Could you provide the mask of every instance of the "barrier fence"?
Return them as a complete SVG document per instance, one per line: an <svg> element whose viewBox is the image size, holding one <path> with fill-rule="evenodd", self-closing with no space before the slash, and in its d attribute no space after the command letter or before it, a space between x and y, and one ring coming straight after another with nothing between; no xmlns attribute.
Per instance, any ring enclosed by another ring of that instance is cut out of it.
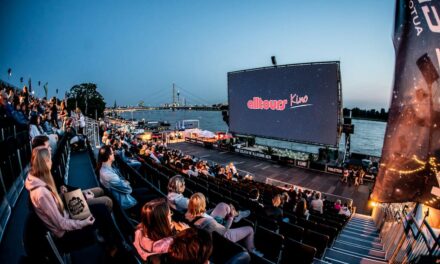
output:
<svg viewBox="0 0 440 264"><path fill-rule="evenodd" d="M380 236L382 238L387 258L392 263L414 263L420 260L421 256L428 258L437 259L440 257L440 235L433 230L426 219L429 214L429 209L423 211L422 204L407 203L403 204L379 204L372 213L376 223L381 230Z"/></svg>

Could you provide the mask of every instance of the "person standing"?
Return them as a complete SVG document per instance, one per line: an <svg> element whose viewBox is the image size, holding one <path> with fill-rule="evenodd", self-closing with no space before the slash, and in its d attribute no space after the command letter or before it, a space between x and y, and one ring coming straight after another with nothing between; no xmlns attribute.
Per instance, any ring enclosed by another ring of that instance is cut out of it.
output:
<svg viewBox="0 0 440 264"><path fill-rule="evenodd" d="M349 174L350 174L348 169L346 168L344 168L342 174L341 182L344 183L348 183Z"/></svg>

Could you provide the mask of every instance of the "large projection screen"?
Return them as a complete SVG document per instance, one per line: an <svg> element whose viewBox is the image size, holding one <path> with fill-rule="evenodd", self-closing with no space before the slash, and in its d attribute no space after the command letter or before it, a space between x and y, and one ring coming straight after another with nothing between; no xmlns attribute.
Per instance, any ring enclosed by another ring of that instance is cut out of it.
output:
<svg viewBox="0 0 440 264"><path fill-rule="evenodd" d="M321 62L323 63L296 64L265 68L247 70L228 73L229 128L231 133L292 141L310 144L323 145L336 147L339 140L338 128L340 123L341 113L341 99L339 79L339 62Z"/></svg>

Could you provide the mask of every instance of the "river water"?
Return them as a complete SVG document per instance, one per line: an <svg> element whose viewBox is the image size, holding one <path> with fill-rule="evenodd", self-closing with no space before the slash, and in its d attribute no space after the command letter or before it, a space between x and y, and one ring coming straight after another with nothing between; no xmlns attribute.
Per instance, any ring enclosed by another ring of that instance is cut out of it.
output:
<svg viewBox="0 0 440 264"><path fill-rule="evenodd" d="M211 131L226 131L228 128L222 118L222 115L220 111L186 111L180 110L176 111L166 110L153 110L149 111L138 111L121 113L121 116L125 118L133 118L137 120L145 119L147 121L168 121L172 126L179 121L191 119L196 119L200 121L200 128ZM354 133L351 137L351 151L375 156L381 156L384 136L387 123L383 122L364 120L359 120L353 119L352 122L355 127ZM317 153L319 147L269 139L257 138L255 143L263 145L270 145L276 147L291 149ZM344 150L344 135L342 135L340 142L340 150Z"/></svg>

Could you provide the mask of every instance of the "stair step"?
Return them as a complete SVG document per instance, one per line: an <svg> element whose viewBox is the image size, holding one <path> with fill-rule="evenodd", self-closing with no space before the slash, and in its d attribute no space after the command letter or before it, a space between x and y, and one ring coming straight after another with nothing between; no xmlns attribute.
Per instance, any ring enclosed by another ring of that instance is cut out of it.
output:
<svg viewBox="0 0 440 264"><path fill-rule="evenodd" d="M383 245L380 243L369 240L361 239L357 237L352 237L342 234L341 234L336 241L343 241L355 244L358 244L366 247L370 247L374 249L381 250L383 250Z"/></svg>
<svg viewBox="0 0 440 264"><path fill-rule="evenodd" d="M334 260L351 264L384 264L388 263L385 261L375 260L373 259L360 257L346 252L344 252L330 248L331 249L327 249L324 258L327 261L332 262L332 260Z"/></svg>
<svg viewBox="0 0 440 264"><path fill-rule="evenodd" d="M371 241L375 242L380 243L381 241L380 237L375 235L370 235L360 234L359 232L355 232L344 229L343 231L342 229L341 235L345 235L353 238L357 238L369 241Z"/></svg>
<svg viewBox="0 0 440 264"><path fill-rule="evenodd" d="M331 263L345 264L345 262L329 262L324 260L318 259L315 258L313 262L313 264L333 264Z"/></svg>
<svg viewBox="0 0 440 264"><path fill-rule="evenodd" d="M378 261L386 261L385 259L381 258L377 258L367 255L361 254L354 252L346 250L347 249L338 248L334 247L336 248L331 248L333 249L340 252L354 256L360 258L373 260Z"/></svg>
<svg viewBox="0 0 440 264"><path fill-rule="evenodd" d="M352 219L348 222L351 223L349 222L354 223L355 223L367 225L373 225L373 226L375 225L374 221L365 221Z"/></svg>
<svg viewBox="0 0 440 264"><path fill-rule="evenodd" d="M348 222L352 222L362 224L371 225L375 225L374 221L366 221L360 220L352 219Z"/></svg>
<svg viewBox="0 0 440 264"><path fill-rule="evenodd" d="M385 260L385 251L381 250L377 250L361 246L361 245L340 241L335 241L333 248L337 249L336 248L345 250L360 255L364 255L367 257L371 257Z"/></svg>
<svg viewBox="0 0 440 264"><path fill-rule="evenodd" d="M347 226L343 230L349 231L352 232L359 234L367 235L372 236L378 237L381 234L376 230L372 230L360 229Z"/></svg>
<svg viewBox="0 0 440 264"><path fill-rule="evenodd" d="M371 220L374 218L370 217L372 216L366 215L355 213L352 218L353 219L369 220L373 221Z"/></svg>
<svg viewBox="0 0 440 264"><path fill-rule="evenodd" d="M378 231L378 229L374 226L370 226L362 225L354 223L350 223L345 226L348 227L349 227L357 229L372 231Z"/></svg>

